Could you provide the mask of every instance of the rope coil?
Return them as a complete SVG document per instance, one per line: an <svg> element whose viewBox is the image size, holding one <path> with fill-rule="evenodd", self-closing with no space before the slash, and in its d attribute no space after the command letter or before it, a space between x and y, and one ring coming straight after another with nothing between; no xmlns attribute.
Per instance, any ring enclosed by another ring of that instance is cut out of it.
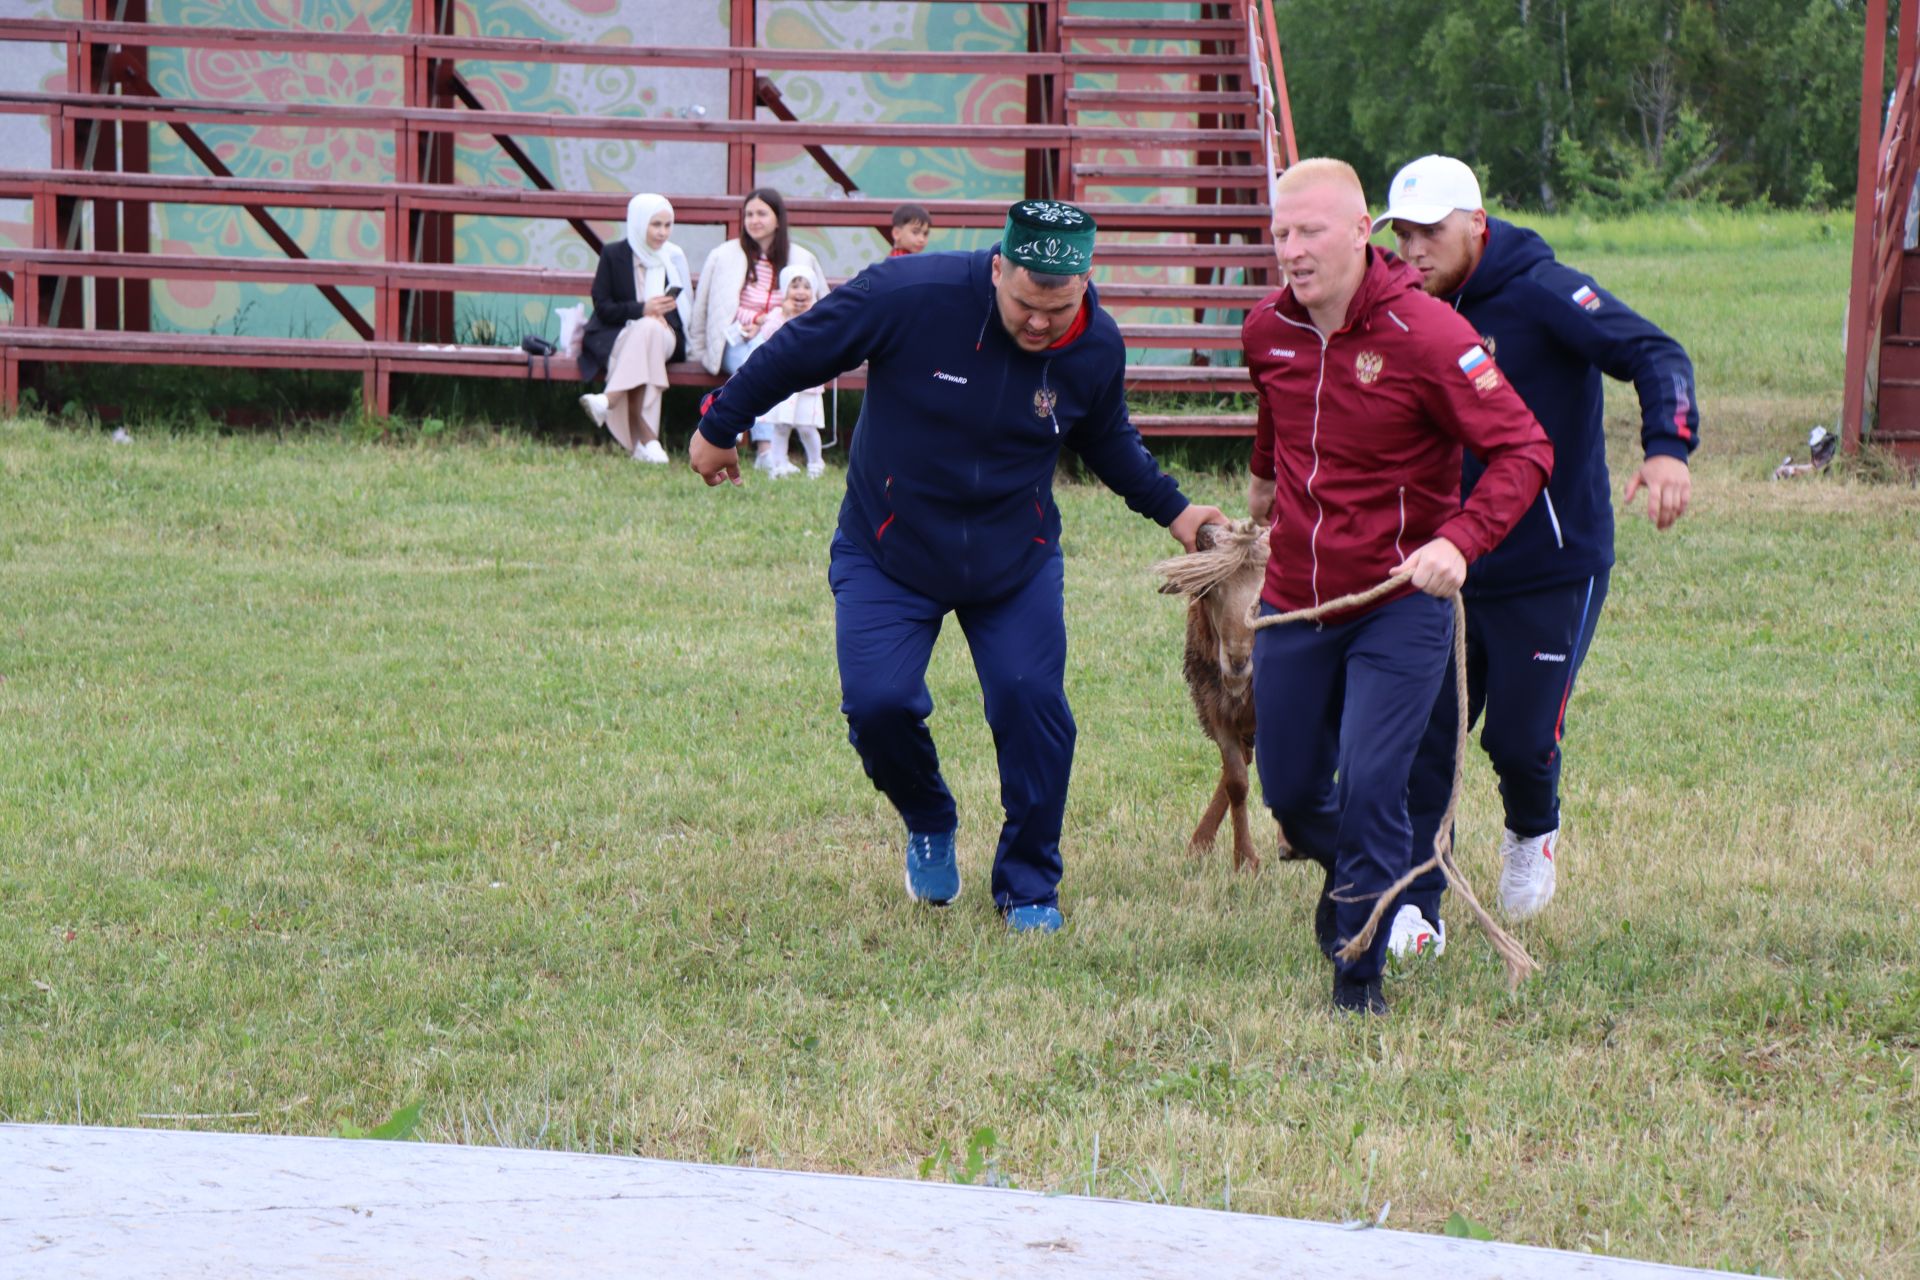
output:
<svg viewBox="0 0 1920 1280"><path fill-rule="evenodd" d="M1453 857L1452 832L1462 785L1463 766L1468 735L1468 691L1466 669L1465 606L1457 592L1450 597L1453 607L1453 658L1457 712L1452 787L1435 837L1432 855L1376 897L1375 905L1361 930L1338 951L1338 956L1352 963L1369 951L1388 907L1419 878L1438 868L1449 886L1465 902L1504 963L1510 992L1539 967L1519 941L1501 927L1481 904ZM1258 600L1249 608L1246 625L1253 630L1305 621L1318 621L1330 615L1370 604L1399 589L1411 576L1404 573L1393 576L1367 590L1343 596L1323 604L1260 617Z"/></svg>

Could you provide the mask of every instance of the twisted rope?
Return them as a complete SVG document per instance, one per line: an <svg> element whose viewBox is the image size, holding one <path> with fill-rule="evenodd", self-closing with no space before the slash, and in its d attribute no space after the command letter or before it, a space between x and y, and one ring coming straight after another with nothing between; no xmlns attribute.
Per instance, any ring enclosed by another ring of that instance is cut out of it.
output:
<svg viewBox="0 0 1920 1280"><path fill-rule="evenodd" d="M1517 940L1499 925L1480 902L1453 857L1452 830L1460 795L1468 732L1468 690L1466 668L1465 607L1458 593L1450 597L1454 613L1453 653L1456 693L1456 726L1452 787L1434 841L1432 856L1410 870L1379 896L1363 928L1340 949L1337 956L1350 962L1360 959L1371 947L1381 920L1396 898L1421 877L1438 867L1449 886L1467 905L1505 965L1510 991L1540 967ZM1369 589L1314 606L1260 617L1258 600L1248 609L1247 626L1253 630L1303 621L1319 621L1327 616L1370 604L1399 589L1411 575L1398 574Z"/></svg>

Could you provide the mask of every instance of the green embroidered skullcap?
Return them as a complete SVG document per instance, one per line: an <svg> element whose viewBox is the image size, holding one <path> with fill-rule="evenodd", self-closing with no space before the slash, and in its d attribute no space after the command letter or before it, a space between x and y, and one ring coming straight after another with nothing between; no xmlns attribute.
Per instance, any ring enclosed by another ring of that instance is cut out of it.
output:
<svg viewBox="0 0 1920 1280"><path fill-rule="evenodd" d="M1095 220L1081 209L1065 202L1035 199L1018 202L1010 208L1001 242L1001 255L1010 262L1038 273L1061 275L1079 275L1091 270L1096 228Z"/></svg>

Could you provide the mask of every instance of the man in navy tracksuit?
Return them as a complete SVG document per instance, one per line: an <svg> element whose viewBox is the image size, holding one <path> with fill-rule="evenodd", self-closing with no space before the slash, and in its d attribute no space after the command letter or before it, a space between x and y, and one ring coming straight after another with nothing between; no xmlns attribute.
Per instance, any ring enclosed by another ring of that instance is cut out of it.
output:
<svg viewBox="0 0 1920 1280"><path fill-rule="evenodd" d="M1626 487L1627 500L1647 489L1649 518L1663 530L1684 514L1691 493L1687 458L1698 444L1699 420L1691 363L1679 344L1600 287L1591 277L1557 262L1549 246L1532 231L1486 216L1472 169L1451 157L1429 156L1405 166L1392 182L1387 211L1374 226L1393 225L1401 256L1421 272L1426 291L1452 304L1478 333L1554 443L1552 480L1504 542L1472 566L1467 582L1469 716L1486 718L1481 740L1499 777L1505 812L1500 898L1508 914L1521 920L1543 909L1554 893L1559 821L1558 784L1567 704L1607 594L1614 530L1603 426L1603 374L1633 382L1641 404L1643 464ZM1416 851L1430 848L1451 789L1457 725L1456 696L1450 668L1409 782ZM1470 456L1464 463L1463 495L1472 494L1482 469Z"/></svg>
<svg viewBox="0 0 1920 1280"><path fill-rule="evenodd" d="M902 256L874 265L781 328L709 403L689 449L692 464L710 483L739 482L736 435L788 395L868 363L868 386L851 447L846 493L830 556L838 657L849 736L868 775L899 811L907 826L906 883L913 899L944 905L961 889L953 842L958 817L925 722L933 706L924 676L944 617L955 612L971 648L995 742L1005 817L992 872L992 897L1015 932L1058 930L1059 842L1076 731L1062 685L1066 658L1060 516L1051 492L1060 447L1069 446L1133 509L1166 527L1190 551L1202 523L1225 523L1217 508L1192 505L1144 449L1124 406L1124 342L1089 283L1095 224L1081 209L1054 201L1024 201L1011 208L1001 243L988 250Z"/></svg>

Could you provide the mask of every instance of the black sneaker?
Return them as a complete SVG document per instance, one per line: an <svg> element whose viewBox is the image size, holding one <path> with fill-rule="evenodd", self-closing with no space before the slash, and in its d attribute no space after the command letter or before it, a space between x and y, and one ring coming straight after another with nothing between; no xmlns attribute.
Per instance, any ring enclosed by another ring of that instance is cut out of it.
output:
<svg viewBox="0 0 1920 1280"><path fill-rule="evenodd" d="M1333 983L1331 1004L1335 1013L1385 1016L1390 1012L1382 990L1381 978L1361 979L1348 978L1336 972Z"/></svg>
<svg viewBox="0 0 1920 1280"><path fill-rule="evenodd" d="M1314 932L1320 949L1328 960L1332 961L1338 946L1336 915L1336 905L1332 897L1334 880L1332 870L1328 867L1320 898L1314 916Z"/></svg>

